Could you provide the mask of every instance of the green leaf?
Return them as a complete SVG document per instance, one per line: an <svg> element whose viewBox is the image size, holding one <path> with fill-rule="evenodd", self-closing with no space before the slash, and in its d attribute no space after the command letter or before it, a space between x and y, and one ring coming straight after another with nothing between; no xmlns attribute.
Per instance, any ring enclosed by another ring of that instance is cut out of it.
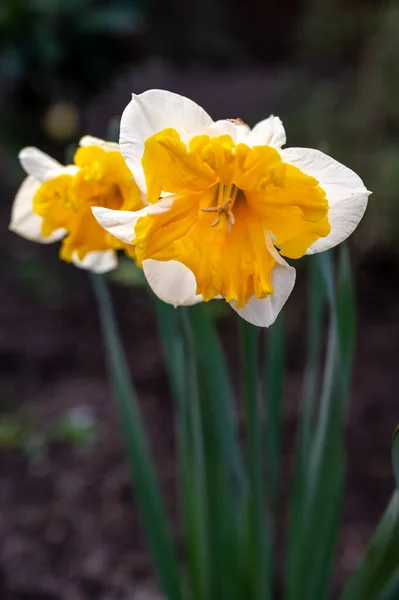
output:
<svg viewBox="0 0 399 600"><path fill-rule="evenodd" d="M381 596L380 595L379 600L398 600L399 596L399 567L395 572Z"/></svg>
<svg viewBox="0 0 399 600"><path fill-rule="evenodd" d="M299 585L303 556L303 546L305 533L303 526L305 515L305 502L308 477L308 466L310 459L311 445L314 421L315 405L319 379L319 371L320 367L322 320L325 295L325 287L317 256L313 256L308 258L308 322L307 353L302 396L302 405L296 443L295 463L289 515L289 526L286 544L287 554L286 597L294 599Z"/></svg>
<svg viewBox="0 0 399 600"><path fill-rule="evenodd" d="M188 571L188 586L190 597L194 600L206 600L209 596L212 583L210 571L211 550L209 538L209 519L207 501L207 481L203 432L203 426L199 393L196 353L189 320L184 307L178 311L158 299L155 295L151 294L154 302L172 389L176 404L176 420L180 467L180 495L182 508Z"/></svg>
<svg viewBox="0 0 399 600"><path fill-rule="evenodd" d="M399 427L397 427L393 435L392 446L392 460L396 489L386 510L359 565L346 586L340 600L396 600L399 596Z"/></svg>
<svg viewBox="0 0 399 600"><path fill-rule="evenodd" d="M208 488L206 462L206 452L204 446L204 427L199 390L196 354L189 321L185 307L180 312L183 322L183 329L185 333L185 361L184 378L185 392L183 402L178 403L178 412L181 470L181 492L190 580L190 596L194 600L206 600L210 597L212 584L211 577L211 570L212 550L210 536L210 523L208 507Z"/></svg>
<svg viewBox="0 0 399 600"><path fill-rule="evenodd" d="M190 308L190 319L195 339L195 343L204 378L204 386L208 391L209 398L215 398L211 407L214 419L217 424L220 437L220 441L226 466L236 481L238 488L237 492L246 488L246 476L238 443L234 413L234 397L231 386L228 370L214 323L208 312L208 308L201 303Z"/></svg>
<svg viewBox="0 0 399 600"><path fill-rule="evenodd" d="M394 474L395 479L396 489L399 490L399 425L395 430L393 435L392 446L392 462Z"/></svg>
<svg viewBox="0 0 399 600"><path fill-rule="evenodd" d="M138 399L129 374L129 370L120 340L110 295L103 276L91 274L93 289L98 305L108 366L121 425L125 439L128 461L133 477L135 494L151 551L154 558L161 584L168 600L181 600L181 595L178 563L160 490L157 481L141 417Z"/></svg>
<svg viewBox="0 0 399 600"><path fill-rule="evenodd" d="M180 320L178 311L172 306L165 303L158 299L152 291L148 289L150 295L155 309L160 334L171 385L176 402L178 403L179 409L183 410L186 392L185 375L185 351L181 328Z"/></svg>
<svg viewBox="0 0 399 600"><path fill-rule="evenodd" d="M319 417L316 429L310 466L313 471L315 486L318 486L314 509L316 516L313 521L315 536L312 541L314 554L311 564L311 576L307 582L308 597L320 600L328 597L331 573L338 537L343 488L344 469L345 465L344 436L345 419L349 388L355 331L355 315L353 285L349 260L346 250L341 246L339 259L337 292L334 294L334 284L333 267L330 253L324 253L319 257L330 306L331 321L326 365Z"/></svg>
<svg viewBox="0 0 399 600"><path fill-rule="evenodd" d="M205 600L218 600L222 598L237 600L247 596L250 585L247 564L245 560L247 537L246 521L247 515L247 479L237 438L234 419L234 398L226 364L214 323L205 304L189 308L191 338L198 361L198 376L207 480L207 512L209 520L210 572L211 583L210 596Z"/></svg>
<svg viewBox="0 0 399 600"><path fill-rule="evenodd" d="M346 586L340 600L382 600L381 596L389 586L393 584L392 577L399 570L399 491L396 489L389 504L358 567Z"/></svg>
<svg viewBox="0 0 399 600"><path fill-rule="evenodd" d="M296 600L304 597L308 600L323 600L328 598L331 572L337 541L343 486L344 464L344 447L343 438L348 386L350 375L354 333L353 288L351 284L349 264L345 255L341 254L339 272L338 301L335 294L333 268L330 253L325 253L317 258L323 277L330 308L330 322L325 369L319 411L311 443L308 465L302 473L304 494L303 503L303 510L299 516L299 524L296 530L296 551L291 564L292 572L288 573L287 596L288 600ZM341 336L341 323L345 323L349 330L346 336Z"/></svg>
<svg viewBox="0 0 399 600"><path fill-rule="evenodd" d="M339 251L338 280L337 301L337 325L338 327L340 352L339 356L341 373L340 373L343 397L348 399L351 380L356 333L356 316L355 293L349 255L346 244L341 244Z"/></svg>

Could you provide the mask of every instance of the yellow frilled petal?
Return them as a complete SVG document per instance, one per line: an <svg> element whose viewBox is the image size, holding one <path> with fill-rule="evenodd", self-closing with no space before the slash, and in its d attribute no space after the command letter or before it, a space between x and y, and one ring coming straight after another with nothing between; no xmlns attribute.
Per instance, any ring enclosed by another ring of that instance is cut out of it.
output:
<svg viewBox="0 0 399 600"><path fill-rule="evenodd" d="M179 134L173 129L166 129L146 140L142 162L147 184L147 202L157 202L162 192L171 192L181 194L200 191L205 189L216 182L215 174L209 166L203 161L197 148L190 152L180 138Z"/></svg>
<svg viewBox="0 0 399 600"><path fill-rule="evenodd" d="M119 151L108 151L100 146L84 146L77 149L74 158L74 162L80 169L76 177L76 185L81 188L76 191L94 199L98 198L105 204L96 204L112 208L117 204L125 210L136 210L143 206L140 191L131 173Z"/></svg>
<svg viewBox="0 0 399 600"><path fill-rule="evenodd" d="M197 294L202 294L205 301L221 294L228 301L236 301L238 307L244 306L254 293L260 298L264 298L273 291L270 279L270 274L276 262L266 247L264 228L256 215L252 213L243 193L237 197L234 211L236 223L229 234L221 219L219 228L210 226L215 219L214 214L201 211L212 203L218 190L212 187L208 192L180 197L168 212L141 218L136 225L136 249L138 262L150 257L160 261L177 260L185 265L194 273L197 283Z"/></svg>
<svg viewBox="0 0 399 600"><path fill-rule="evenodd" d="M273 233L275 245L280 249L282 255L292 258L300 258L313 243L321 237L327 236L330 231L330 225L328 219L328 204L325 192L319 186L317 180L304 174L295 167L281 163L280 180L275 179L268 182L262 192L246 191L247 201L263 220L266 226Z"/></svg>
<svg viewBox="0 0 399 600"><path fill-rule="evenodd" d="M86 146L78 149L73 160L79 169L76 175L64 174L44 182L35 194L33 201L33 209L42 219L42 235L48 236L56 229L63 228L68 232L62 243L60 254L62 259L70 262L75 254L81 260L90 252L124 249L129 256L134 257L134 248L124 244L103 229L96 221L91 210L94 205L114 209L139 210L143 205L140 192L119 151L109 151L99 146Z"/></svg>
<svg viewBox="0 0 399 600"><path fill-rule="evenodd" d="M316 179L307 175L294 166L284 163L279 152L270 146L250 147L242 143L235 145L229 134L216 137L205 135L194 137L187 146L173 129L166 129L148 139L146 143L142 163L148 187L148 201L155 202L165 192L176 194L177 198L169 211L158 215L150 215L140 218L135 228L137 258L139 263L148 258L160 261L177 260L192 270L197 282L197 293L207 300L219 295L241 308L254 296L261 299L273 293L270 273L277 262L267 248L265 238L266 232L270 232L275 244L285 256L296 258L303 255L316 239L329 234L328 205L325 193Z"/></svg>
<svg viewBox="0 0 399 600"><path fill-rule="evenodd" d="M44 182L37 191L33 199L33 211L42 218L42 236L47 237L54 231L60 228L64 228L68 231L73 225L74 218L73 203L74 200L71 193L71 190L74 177L72 175L64 174Z"/></svg>

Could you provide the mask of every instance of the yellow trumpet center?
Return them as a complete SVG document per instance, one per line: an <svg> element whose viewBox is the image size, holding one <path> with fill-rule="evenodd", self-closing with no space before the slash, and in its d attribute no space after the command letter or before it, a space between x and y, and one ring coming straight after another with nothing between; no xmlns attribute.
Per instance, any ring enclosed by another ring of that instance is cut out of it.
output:
<svg viewBox="0 0 399 600"><path fill-rule="evenodd" d="M76 174L62 174L43 183L33 197L33 209L42 219L42 236L47 237L55 230L61 228L67 232L61 246L61 258L69 262L75 252L81 260L90 251L105 251L111 249L123 249L131 256L135 248L124 244L105 231L96 221L90 209L94 206L101 206L113 209L137 210L143 206L140 192L120 152L116 151L108 151L98 146L79 147L75 154L74 163L79 168Z"/></svg>
<svg viewBox="0 0 399 600"><path fill-rule="evenodd" d="M177 260L184 264L194 273L197 283L197 291L206 301L219 294L243 307L253 295L263 298L272 293L271 273L276 261L268 249L267 241L269 235L283 256L298 258L319 238L329 234L328 205L325 193L316 180L293 166L285 163L277 150L267 146L250 147L242 143L235 144L230 136L224 135L217 137L197 136L186 145L174 129L166 129L146 140L142 163L147 183L147 200L155 203L163 193L173 193L176 198L170 210L162 214L150 215L140 218L135 229L137 258L139 262L149 257L162 261Z"/></svg>

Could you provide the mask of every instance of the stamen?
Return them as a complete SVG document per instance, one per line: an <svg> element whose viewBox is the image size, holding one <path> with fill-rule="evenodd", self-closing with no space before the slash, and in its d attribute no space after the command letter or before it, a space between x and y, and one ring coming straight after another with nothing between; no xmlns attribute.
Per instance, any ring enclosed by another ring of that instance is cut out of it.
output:
<svg viewBox="0 0 399 600"><path fill-rule="evenodd" d="M222 204L218 204L218 206L201 208L201 211L206 212L216 212L218 215L214 222L211 223L211 227L217 226L220 222L221 217L224 212L226 218L227 228L227 232L231 234L232 227L235 223L235 218L230 208L229 209L230 202L232 206L233 205L237 195L238 189L232 185L226 186L226 190L231 197L227 198ZM224 197L228 194L224 193L225 187L220 183L218 197L218 203Z"/></svg>
<svg viewBox="0 0 399 600"><path fill-rule="evenodd" d="M215 221L211 224L211 227L214 227L219 224L221 216L221 214L219 214Z"/></svg>
<svg viewBox="0 0 399 600"><path fill-rule="evenodd" d="M204 212L221 212L222 208L223 207L218 206L216 207L201 208L200 210Z"/></svg>
<svg viewBox="0 0 399 600"><path fill-rule="evenodd" d="M229 210L228 212L227 210L227 216L229 219L232 225L236 224L235 223L235 218L233 212Z"/></svg>

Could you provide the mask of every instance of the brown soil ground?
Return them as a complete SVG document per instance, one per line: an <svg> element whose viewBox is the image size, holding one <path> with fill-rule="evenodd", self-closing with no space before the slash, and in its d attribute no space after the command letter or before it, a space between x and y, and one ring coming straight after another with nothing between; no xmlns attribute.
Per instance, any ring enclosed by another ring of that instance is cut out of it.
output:
<svg viewBox="0 0 399 600"><path fill-rule="evenodd" d="M0 310L0 392L5 410L22 411L39 430L50 432L57 416L74 407L89 407L96 421L97 442L85 449L70 444L51 442L42 457L29 457L15 449L3 449L0 454L1 479L0 494L0 597L9 600L103 600L155 598L151 566L139 525L112 401L106 379L96 312L88 281L84 273L55 261L50 249L33 250L45 258L47 276L56 278L52 286L58 292L44 293L45 286L27 286L18 273L32 247L24 242L8 240L14 251L13 258L1 267L2 286ZM399 419L399 374L397 363L399 348L398 289L385 283L394 281L395 266L382 257L373 261L364 259L356 268L359 305L358 338L351 410L347 433L348 465L342 534L335 578L339 585L354 567L389 497L393 484L390 462L390 437ZM114 295L133 376L140 394L142 406L167 504L178 536L175 484L176 476L171 402L151 306L144 292L115 288ZM284 444L284 489L288 480L292 453L292 437L297 417L297 399L302 374L303 322L305 316L304 285L299 285L288 306L286 322L289 330L287 380L285 399L286 433ZM226 340L233 336L233 318L221 323Z"/></svg>

